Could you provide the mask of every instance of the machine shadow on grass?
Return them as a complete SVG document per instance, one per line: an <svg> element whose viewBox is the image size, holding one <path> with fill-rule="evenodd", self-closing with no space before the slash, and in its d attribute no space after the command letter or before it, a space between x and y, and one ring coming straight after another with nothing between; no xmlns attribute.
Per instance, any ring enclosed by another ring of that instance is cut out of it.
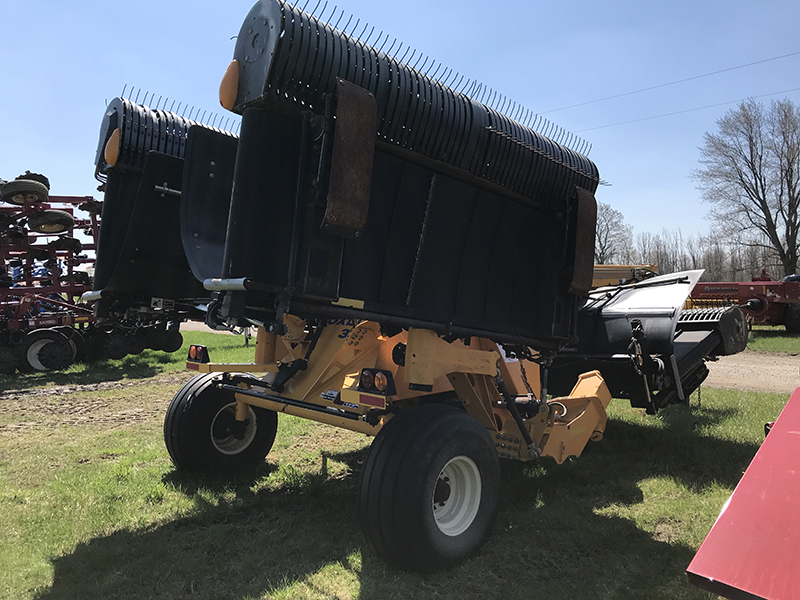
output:
<svg viewBox="0 0 800 600"><path fill-rule="evenodd" d="M164 353L146 350L140 355L130 355L120 360L106 361L87 364L77 363L79 370L70 372L54 371L0 376L0 392L8 390L26 390L51 384L56 385L76 385L89 384L126 379L144 379L152 377L163 372L163 365L173 362L181 362L185 354L179 352L179 359Z"/></svg>
<svg viewBox="0 0 800 600"><path fill-rule="evenodd" d="M686 423L702 426L728 418L727 411L673 407L675 415L663 418L663 428L611 419L604 442L591 445L580 459L559 466L547 460L536 466L504 465L499 518L492 538L474 557L450 571L424 575L399 572L384 565L365 544L359 528L357 505L358 478L367 450L329 455L327 460L345 462L351 471L333 478L322 471L284 478L277 490L258 489L258 483L286 468L269 462L255 473L210 481L168 472L163 482L197 501L192 515L138 531L123 530L79 544L72 554L55 558L53 587L37 596L41 600L72 597L117 598L246 598L266 596L295 584L305 588L287 596L351 596L344 590L358 588L359 599L395 598L631 598L666 599L708 597L687 583L683 573L694 553L693 547L670 540L669 530L653 536L630 520L597 512L610 505L637 505L644 499L638 484L651 476L667 476L699 492L714 483L733 488L755 452L756 445L702 436Z"/></svg>

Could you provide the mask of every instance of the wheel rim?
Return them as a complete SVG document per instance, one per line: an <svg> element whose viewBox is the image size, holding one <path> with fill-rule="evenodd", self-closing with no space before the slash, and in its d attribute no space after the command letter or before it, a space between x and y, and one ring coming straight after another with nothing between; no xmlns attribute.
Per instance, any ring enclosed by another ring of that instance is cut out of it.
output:
<svg viewBox="0 0 800 600"><path fill-rule="evenodd" d="M243 438L239 440L233 433L235 421L236 403L232 402L219 410L212 421L210 431L211 439L214 446L220 453L227 455L235 455L245 450L252 442L257 434L256 417L252 407L248 406L247 424Z"/></svg>
<svg viewBox="0 0 800 600"><path fill-rule="evenodd" d="M26 204L31 204L37 202L38 198L36 194L30 193L20 193L13 195L10 201L19 205Z"/></svg>
<svg viewBox="0 0 800 600"><path fill-rule="evenodd" d="M56 223L43 223L37 227L37 230L42 233L60 233L66 230L66 228L64 225Z"/></svg>
<svg viewBox="0 0 800 600"><path fill-rule="evenodd" d="M41 363L39 356L39 352L47 345L54 342L50 339L43 339L35 342L29 346L26 352L26 359L29 365L36 371L45 371L49 370Z"/></svg>
<svg viewBox="0 0 800 600"><path fill-rule="evenodd" d="M475 519L480 505L481 491L481 477L477 466L473 460L463 455L452 458L443 468L438 476L433 496L433 515L437 526L442 533L451 537L458 536L469 528Z"/></svg>

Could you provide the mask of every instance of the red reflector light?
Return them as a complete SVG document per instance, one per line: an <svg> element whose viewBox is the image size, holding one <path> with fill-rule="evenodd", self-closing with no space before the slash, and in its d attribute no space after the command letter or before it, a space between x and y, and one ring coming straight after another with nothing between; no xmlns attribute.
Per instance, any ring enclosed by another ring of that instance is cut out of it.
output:
<svg viewBox="0 0 800 600"><path fill-rule="evenodd" d="M188 352L187 361L203 363L207 363L210 362L208 351L206 346L200 345L191 345Z"/></svg>

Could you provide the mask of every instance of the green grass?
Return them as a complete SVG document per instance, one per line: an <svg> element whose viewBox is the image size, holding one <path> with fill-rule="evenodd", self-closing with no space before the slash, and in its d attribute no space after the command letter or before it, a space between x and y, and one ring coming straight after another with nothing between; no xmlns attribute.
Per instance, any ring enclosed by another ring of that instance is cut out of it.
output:
<svg viewBox="0 0 800 600"><path fill-rule="evenodd" d="M183 332L184 342L180 350L173 353L168 353L146 350L138 355L130 355L120 360L109 360L92 364L76 363L63 371L55 372L0 376L0 391L26 389L50 385L84 384L131 379L144 379L158 374L184 370L189 344L202 344L208 346L211 360L215 362L252 362L254 355L255 339L251 339L249 346L245 346L244 336L240 336L192 331Z"/></svg>
<svg viewBox="0 0 800 600"><path fill-rule="evenodd" d="M784 325L772 327L762 326L754 326L750 332L748 344L748 349L757 351L789 353L794 354L800 353L800 336L787 334Z"/></svg>
<svg viewBox="0 0 800 600"><path fill-rule="evenodd" d="M337 598L384 599L568 599L581 598L640 599L709 598L685 581L684 570L763 439L763 422L775 419L788 398L782 395L703 389L701 406L673 406L652 418L615 400L604 440L590 445L581 457L559 466L547 458L534 466L504 464L500 512L493 537L476 556L451 571L423 576L389 570L364 543L357 517L358 478L370 440L364 436L281 415L278 439L266 463L254 473L211 481L179 474L173 470L161 440L161 413L132 422L66 424L51 420L22 429L0 428L0 597L9 599L116 598L174 599ZM139 384L127 401L132 406L163 408L179 384L154 381ZM5 423L29 421L24 403L8 407ZM98 400L90 393L71 398L74 405ZM109 396L117 411L124 409L124 398Z"/></svg>

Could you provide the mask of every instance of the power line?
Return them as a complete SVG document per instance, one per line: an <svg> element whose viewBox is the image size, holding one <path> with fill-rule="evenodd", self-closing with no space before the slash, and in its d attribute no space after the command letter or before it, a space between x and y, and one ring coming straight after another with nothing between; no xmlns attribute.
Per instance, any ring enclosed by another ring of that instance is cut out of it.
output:
<svg viewBox="0 0 800 600"><path fill-rule="evenodd" d="M800 51L732 67L682 79L635 90L597 99L571 105L547 111L541 111L537 114L546 114L556 112L623 97L670 86L707 77L744 68L773 61L798 55L800 55Z"/></svg>
<svg viewBox="0 0 800 600"><path fill-rule="evenodd" d="M800 91L800 87L757 96L753 96L743 99L735 100L699 107L657 115L616 123L574 131L574 133L580 133L629 124L682 114L727 105L729 104L742 102L749 99L754 99L797 91Z"/></svg>

